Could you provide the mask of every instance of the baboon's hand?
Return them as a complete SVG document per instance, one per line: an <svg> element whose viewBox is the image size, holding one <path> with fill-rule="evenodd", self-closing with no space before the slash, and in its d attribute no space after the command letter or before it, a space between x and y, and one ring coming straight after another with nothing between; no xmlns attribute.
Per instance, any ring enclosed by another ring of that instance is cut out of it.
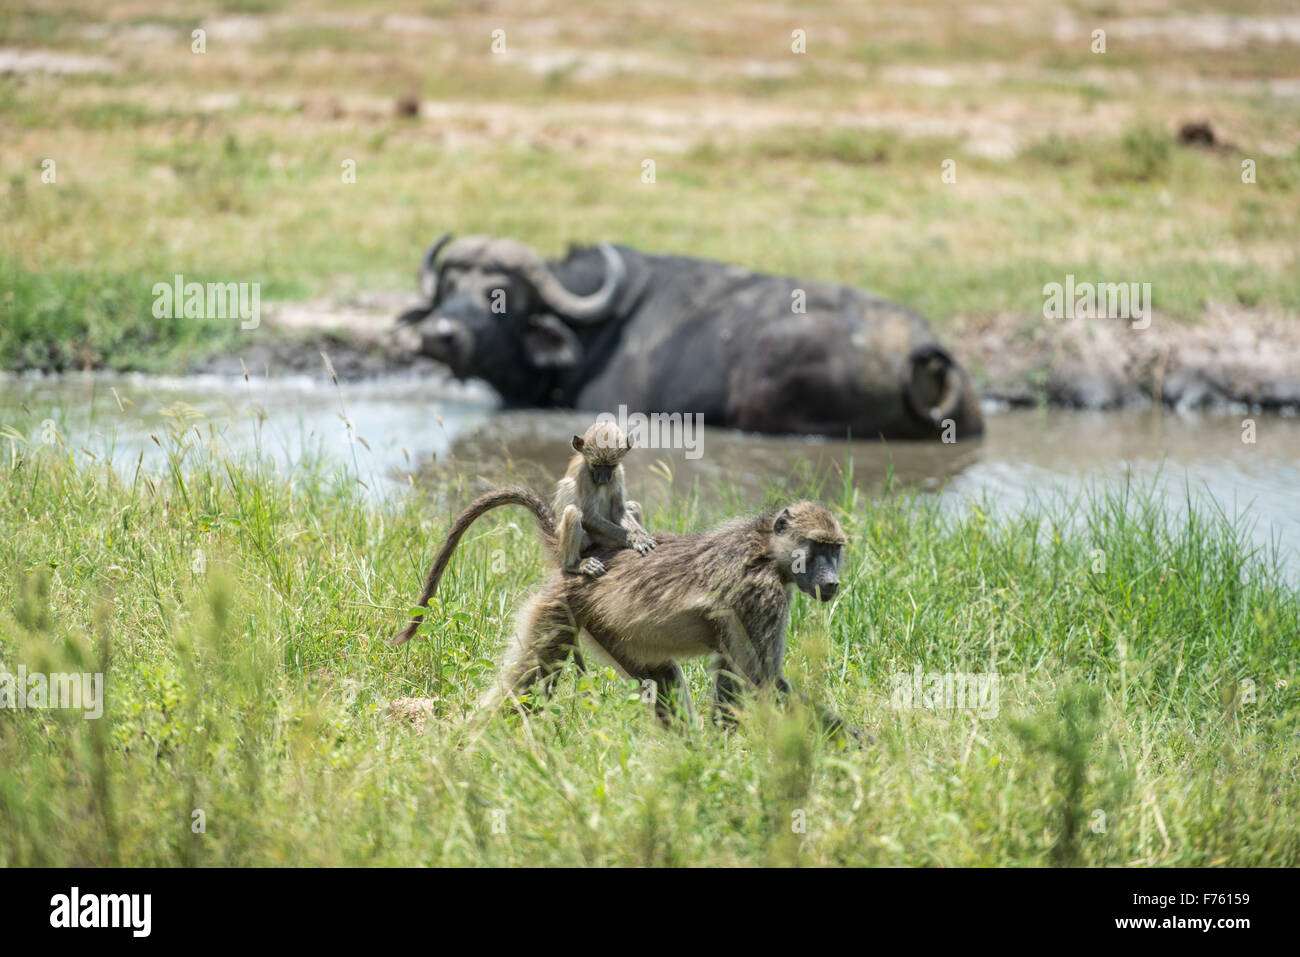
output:
<svg viewBox="0 0 1300 957"><path fill-rule="evenodd" d="M603 562L598 559L590 556L589 558L583 559L578 568L579 573L594 578L599 577L605 573L607 569Z"/></svg>
<svg viewBox="0 0 1300 957"><path fill-rule="evenodd" d="M824 707L818 707L817 712L822 727L841 742L842 746L864 748L875 743L875 738L860 727L846 721L833 711Z"/></svg>
<svg viewBox="0 0 1300 957"><path fill-rule="evenodd" d="M629 545L642 555L646 555L657 546L657 542L647 533L643 532L636 531L629 533Z"/></svg>
<svg viewBox="0 0 1300 957"><path fill-rule="evenodd" d="M871 735L861 728L850 724L843 724L842 729L853 741L860 748L864 748L875 743L875 738Z"/></svg>

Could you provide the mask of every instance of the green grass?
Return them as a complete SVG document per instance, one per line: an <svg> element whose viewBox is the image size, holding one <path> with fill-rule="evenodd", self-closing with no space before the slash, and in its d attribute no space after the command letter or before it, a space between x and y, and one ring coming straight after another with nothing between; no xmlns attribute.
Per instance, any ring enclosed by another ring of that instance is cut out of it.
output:
<svg viewBox="0 0 1300 957"><path fill-rule="evenodd" d="M709 143L683 156L660 156L655 185L641 184L638 165L534 147L447 153L408 140L399 121L341 144L313 134L287 143L267 133L236 132L239 120L215 121L189 141L158 132L142 136L110 181L84 182L82 167L62 163L57 184L41 184L39 166L14 175L0 206L16 245L0 255L0 368L175 368L189 357L228 345L233 330L216 324L158 323L150 314L149 288L179 272L198 281L260 282L263 301L407 286L418 251L441 229L523 236L549 254L560 254L568 241L613 238L647 250L683 250L772 272L847 282L907 303L944 328L955 314L1041 315L1043 284L1069 274L1152 282L1157 309L1193 321L1211 304L1300 309L1300 271L1221 259L1205 220L1176 216L1161 188L1217 194L1238 169L1235 156L1167 154L1149 131L1087 146L1047 139L1023 160L1035 176L1025 184L1003 184L995 204L986 195L989 176L1004 176L985 160L959 158L957 185L939 183L940 163L955 152L951 141L789 131L735 144ZM1214 226L1238 247L1296 229L1290 166L1283 164ZM343 157L357 161L357 183L340 182ZM1066 206L1042 200L1047 175ZM1061 243L1074 234L1092 235L1095 243ZM989 257L995 242L1012 254ZM97 237L88 248L85 230L93 225Z"/></svg>
<svg viewBox="0 0 1300 957"><path fill-rule="evenodd" d="M163 466L118 478L77 451L34 441L36 420L7 424L0 511L0 670L106 671L107 704L101 721L57 711L0 711L0 865L535 864L1283 865L1300 864L1300 710L1294 692L1300 600L1268 555L1251 552L1244 532L1217 514L1172 515L1133 488L1093 501L1053 502L1001 519L975 504L944 516L934 501L893 492L869 502L832 475L803 487L836 510L850 537L842 594L828 607L796 599L786 670L799 686L865 725L877 742L859 753L819 740L805 716L755 705L734 735L705 724L685 734L661 730L638 699L638 688L603 671L566 675L553 698L527 719L502 714L477 741L464 734L464 718L488 680L518 604L547 574L537 535L520 514L481 521L462 544L429 625L407 650L387 649L451 510L416 491L376 504L345 471L309 462L289 476L212 448L178 416ZM912 672L998 672L999 714L890 708L892 674ZM651 518L652 529L696 529L724 517L688 495ZM384 703L403 695L433 698L436 712L422 735L384 714ZM703 667L687 669L702 711L707 691ZM472 490L452 481L441 492L461 502ZM192 832L193 811L205 812L206 834Z"/></svg>
<svg viewBox="0 0 1300 957"><path fill-rule="evenodd" d="M216 351L233 346L239 322L178 317L158 319L153 314L152 284L165 278L61 267L35 273L0 255L0 356L6 357L5 367L56 372L93 368L125 370L147 367L173 370L179 360L194 353Z"/></svg>

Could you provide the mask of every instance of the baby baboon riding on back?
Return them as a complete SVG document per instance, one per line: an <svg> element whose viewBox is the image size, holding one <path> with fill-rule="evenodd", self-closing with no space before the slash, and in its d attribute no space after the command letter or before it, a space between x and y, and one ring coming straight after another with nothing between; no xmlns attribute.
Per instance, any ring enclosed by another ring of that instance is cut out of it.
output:
<svg viewBox="0 0 1300 957"><path fill-rule="evenodd" d="M431 567L418 606L426 608L463 533L480 515L501 505L518 504L532 509L542 524L542 532L549 551L556 556L562 571L598 578L606 569L602 561L594 557L582 559L582 553L593 546L634 549L642 555L655 548L657 543L643 527L640 504L626 499L625 474L621 460L632 447L623 433L613 422L596 422L581 437L574 435L571 445L575 452L563 477L557 484L553 511L544 507L546 518L536 507L537 496L531 490L510 486L483 495L458 516ZM413 637L424 617L418 612L389 643L398 646Z"/></svg>
<svg viewBox="0 0 1300 957"><path fill-rule="evenodd" d="M631 548L643 555L656 547L656 542L643 527L641 509L638 502L626 500L625 476L622 459L632 447L622 432L613 422L597 422L582 435L572 438L573 456L563 477L557 485L553 508L558 519L559 559L562 570L596 577L604 573L605 565L596 557L581 558L582 554L594 545L616 548Z"/></svg>

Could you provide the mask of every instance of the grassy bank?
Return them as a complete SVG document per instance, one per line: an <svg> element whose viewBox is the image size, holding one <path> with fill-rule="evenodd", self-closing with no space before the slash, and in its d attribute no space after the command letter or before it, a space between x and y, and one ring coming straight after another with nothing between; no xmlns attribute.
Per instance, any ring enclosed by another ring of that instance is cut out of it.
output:
<svg viewBox="0 0 1300 957"><path fill-rule="evenodd" d="M536 534L518 514L480 523L460 549L432 627L403 652L382 645L412 596L449 511L414 493L377 506L343 472L310 465L286 478L251 460L232 460L183 427L160 437L169 466L119 479L62 446L19 441L39 424L21 421L5 436L0 521L0 671L106 671L105 717L91 721L67 711L0 711L0 864L880 864L1295 865L1300 862L1300 711L1293 688L1300 600L1227 522L1209 515L1173 520L1138 494L996 520L974 505L946 518L928 501L894 495L869 503L833 479L810 491L838 511L850 538L844 588L829 608L796 601L787 670L797 683L866 726L878 741L860 753L817 741L805 717L754 708L743 730L730 736L705 725L684 736L660 730L638 699L638 688L603 671L565 677L551 702L526 720L501 715L475 743L458 730L503 644L513 610L546 572ZM997 713L890 707L896 673L998 673ZM720 518L687 498L651 517L651 528L694 529ZM423 734L385 712L387 702L410 695L434 700ZM698 663L688 671L701 706L707 677Z"/></svg>
<svg viewBox="0 0 1300 957"><path fill-rule="evenodd" d="M1300 307L1300 118L1292 90L1293 41L1217 42L1237 19L1262 31L1283 8L1267 0L1233 3L1231 15L1208 14L1191 2L1136 20L1098 4L986 4L969 15L944 3L709 7L678 0L615 14L564 4L498 4L486 12L440 4L236 3L200 18L187 3L160 3L148 17L130 4L78 5L44 1L12 3L0 16L0 45L34 56L0 77L0 252L7 284L0 291L0 367L130 365L177 371L188 357L226 347L235 331L153 320L148 289L180 272L195 282L261 282L263 301L408 287L421 248L442 230L513 235L557 255L568 241L605 239L871 288L920 310L943 329L956 319L1006 316L1041 325L1043 284L1064 278L1151 283L1156 309L1174 322L1195 322L1211 306L1295 314ZM107 289L116 333L106 341L84 312L86 287ZM1211 149L1178 145L1175 131L1187 120L1208 120L1219 138ZM397 116L396 100L410 95L423 105L418 116ZM1109 30L1107 53L1091 53L1091 29ZM791 30L807 32L807 53L791 52ZM191 30L207 30L205 52L192 52ZM505 30L506 52L491 53L492 30ZM1242 182L1242 160L1256 163L1256 182ZM42 289L37 310L23 296L33 283ZM655 161L655 182L642 182L644 160Z"/></svg>

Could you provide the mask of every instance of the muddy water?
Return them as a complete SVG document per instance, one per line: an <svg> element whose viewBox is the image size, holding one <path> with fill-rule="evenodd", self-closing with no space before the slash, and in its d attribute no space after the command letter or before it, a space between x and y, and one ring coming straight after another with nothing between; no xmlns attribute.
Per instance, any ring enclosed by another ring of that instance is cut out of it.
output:
<svg viewBox="0 0 1300 957"><path fill-rule="evenodd" d="M1290 570L1300 576L1300 418L1257 413L1181 415L1158 409L1143 412L1099 413L1047 410L991 412L985 439L942 445L758 437L710 428L695 437L696 448L639 449L628 462L637 495L651 508L670 491L698 487L702 497L740 506L758 501L771 488L806 477L827 479L828 489L839 490L846 467L866 495L878 494L890 474L902 486L933 494L955 509L974 499L1011 512L1036 499L1048 501L1135 478L1181 510L1190 499L1201 507L1217 507L1249 524L1254 543L1279 542ZM304 377L252 382L221 377L78 376L0 379L0 425L13 424L23 407L39 422L51 419L68 443L130 475L142 457L145 470L160 470L164 455L150 436L164 437L177 422L235 452L259 452L286 468L308 456L322 456L358 475L372 494L384 495L404 485L413 472L419 481L437 483L450 471L497 478L507 475L542 486L564 469L567 437L590 423L589 415L564 412L498 412L488 391L409 376L335 385L325 379ZM1243 418L1255 421L1255 443L1243 442ZM28 439L41 440L39 424Z"/></svg>

